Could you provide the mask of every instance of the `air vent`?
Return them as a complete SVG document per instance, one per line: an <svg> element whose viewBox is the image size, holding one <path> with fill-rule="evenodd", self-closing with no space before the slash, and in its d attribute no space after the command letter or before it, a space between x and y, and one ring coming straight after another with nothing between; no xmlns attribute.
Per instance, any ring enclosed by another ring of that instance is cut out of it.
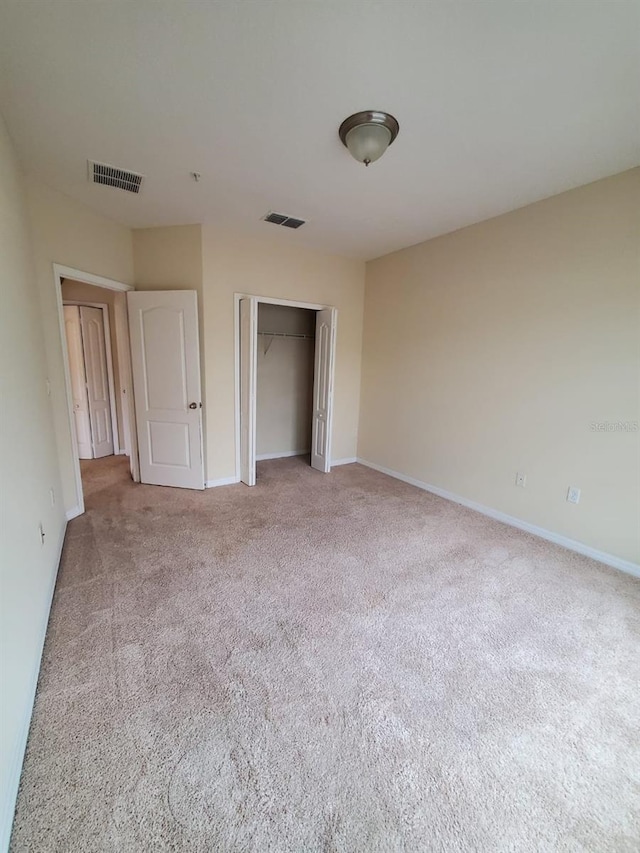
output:
<svg viewBox="0 0 640 853"><path fill-rule="evenodd" d="M264 221L270 222L275 224L284 226L284 227L296 229L305 224L305 220L299 219L285 215L273 212L270 212L263 217Z"/></svg>
<svg viewBox="0 0 640 853"><path fill-rule="evenodd" d="M113 187L137 194L140 192L144 178L142 175L115 167L107 164L99 163L88 160L89 179L94 183Z"/></svg>

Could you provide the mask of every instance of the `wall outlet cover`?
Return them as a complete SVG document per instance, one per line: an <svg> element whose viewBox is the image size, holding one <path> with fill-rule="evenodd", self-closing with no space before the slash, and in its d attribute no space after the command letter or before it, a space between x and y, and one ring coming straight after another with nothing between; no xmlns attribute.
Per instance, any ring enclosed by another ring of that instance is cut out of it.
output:
<svg viewBox="0 0 640 853"><path fill-rule="evenodd" d="M571 503L578 504L580 499L581 491L579 488L570 486L568 489L566 500Z"/></svg>
<svg viewBox="0 0 640 853"><path fill-rule="evenodd" d="M526 474L518 472L516 475L516 486L524 488L526 485Z"/></svg>

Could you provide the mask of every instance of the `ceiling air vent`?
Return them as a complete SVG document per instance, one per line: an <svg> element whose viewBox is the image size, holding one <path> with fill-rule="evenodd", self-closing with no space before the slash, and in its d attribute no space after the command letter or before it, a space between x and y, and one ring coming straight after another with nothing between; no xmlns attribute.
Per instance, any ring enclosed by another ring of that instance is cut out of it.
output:
<svg viewBox="0 0 640 853"><path fill-rule="evenodd" d="M270 212L263 217L264 221L270 222L279 225L289 228L298 229L301 225L305 224L305 220L299 219L285 215L273 212Z"/></svg>
<svg viewBox="0 0 640 853"><path fill-rule="evenodd" d="M113 187L137 194L140 192L144 178L144 176L106 164L96 162L88 160L89 179L94 183Z"/></svg>

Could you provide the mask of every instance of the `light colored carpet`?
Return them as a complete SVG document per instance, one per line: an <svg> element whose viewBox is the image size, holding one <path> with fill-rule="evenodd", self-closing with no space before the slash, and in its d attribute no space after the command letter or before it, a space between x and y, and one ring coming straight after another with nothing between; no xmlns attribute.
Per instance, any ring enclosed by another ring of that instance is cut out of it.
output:
<svg viewBox="0 0 640 853"><path fill-rule="evenodd" d="M124 458L114 458L84 465L88 513L70 523L47 640L12 839L12 851L178 851L354 853L418 851L638 851L640 844L640 584L634 579L355 464L322 476L297 459L260 463L258 487L231 486L198 493L129 483Z"/></svg>

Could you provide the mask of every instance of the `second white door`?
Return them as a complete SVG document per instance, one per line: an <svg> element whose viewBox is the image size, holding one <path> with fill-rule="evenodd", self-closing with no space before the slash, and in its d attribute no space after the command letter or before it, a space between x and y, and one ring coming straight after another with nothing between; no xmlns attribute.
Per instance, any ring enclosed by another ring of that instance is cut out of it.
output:
<svg viewBox="0 0 640 853"><path fill-rule="evenodd" d="M311 467L328 474L331 468L331 447L335 342L337 313L333 307L317 311L316 322L313 401Z"/></svg>
<svg viewBox="0 0 640 853"><path fill-rule="evenodd" d="M75 426L79 457L83 459L99 458L114 454L112 418L103 313L101 309L83 306L64 305L64 315L71 380Z"/></svg>
<svg viewBox="0 0 640 853"><path fill-rule="evenodd" d="M79 459L93 459L93 451L87 389L87 383L80 317L80 308L76 305L65 305L63 310L70 372L74 427L77 441Z"/></svg>
<svg viewBox="0 0 640 853"><path fill-rule="evenodd" d="M87 395L94 459L114 454L108 375L104 331L103 311L98 308L80 306L80 317L86 374Z"/></svg>

